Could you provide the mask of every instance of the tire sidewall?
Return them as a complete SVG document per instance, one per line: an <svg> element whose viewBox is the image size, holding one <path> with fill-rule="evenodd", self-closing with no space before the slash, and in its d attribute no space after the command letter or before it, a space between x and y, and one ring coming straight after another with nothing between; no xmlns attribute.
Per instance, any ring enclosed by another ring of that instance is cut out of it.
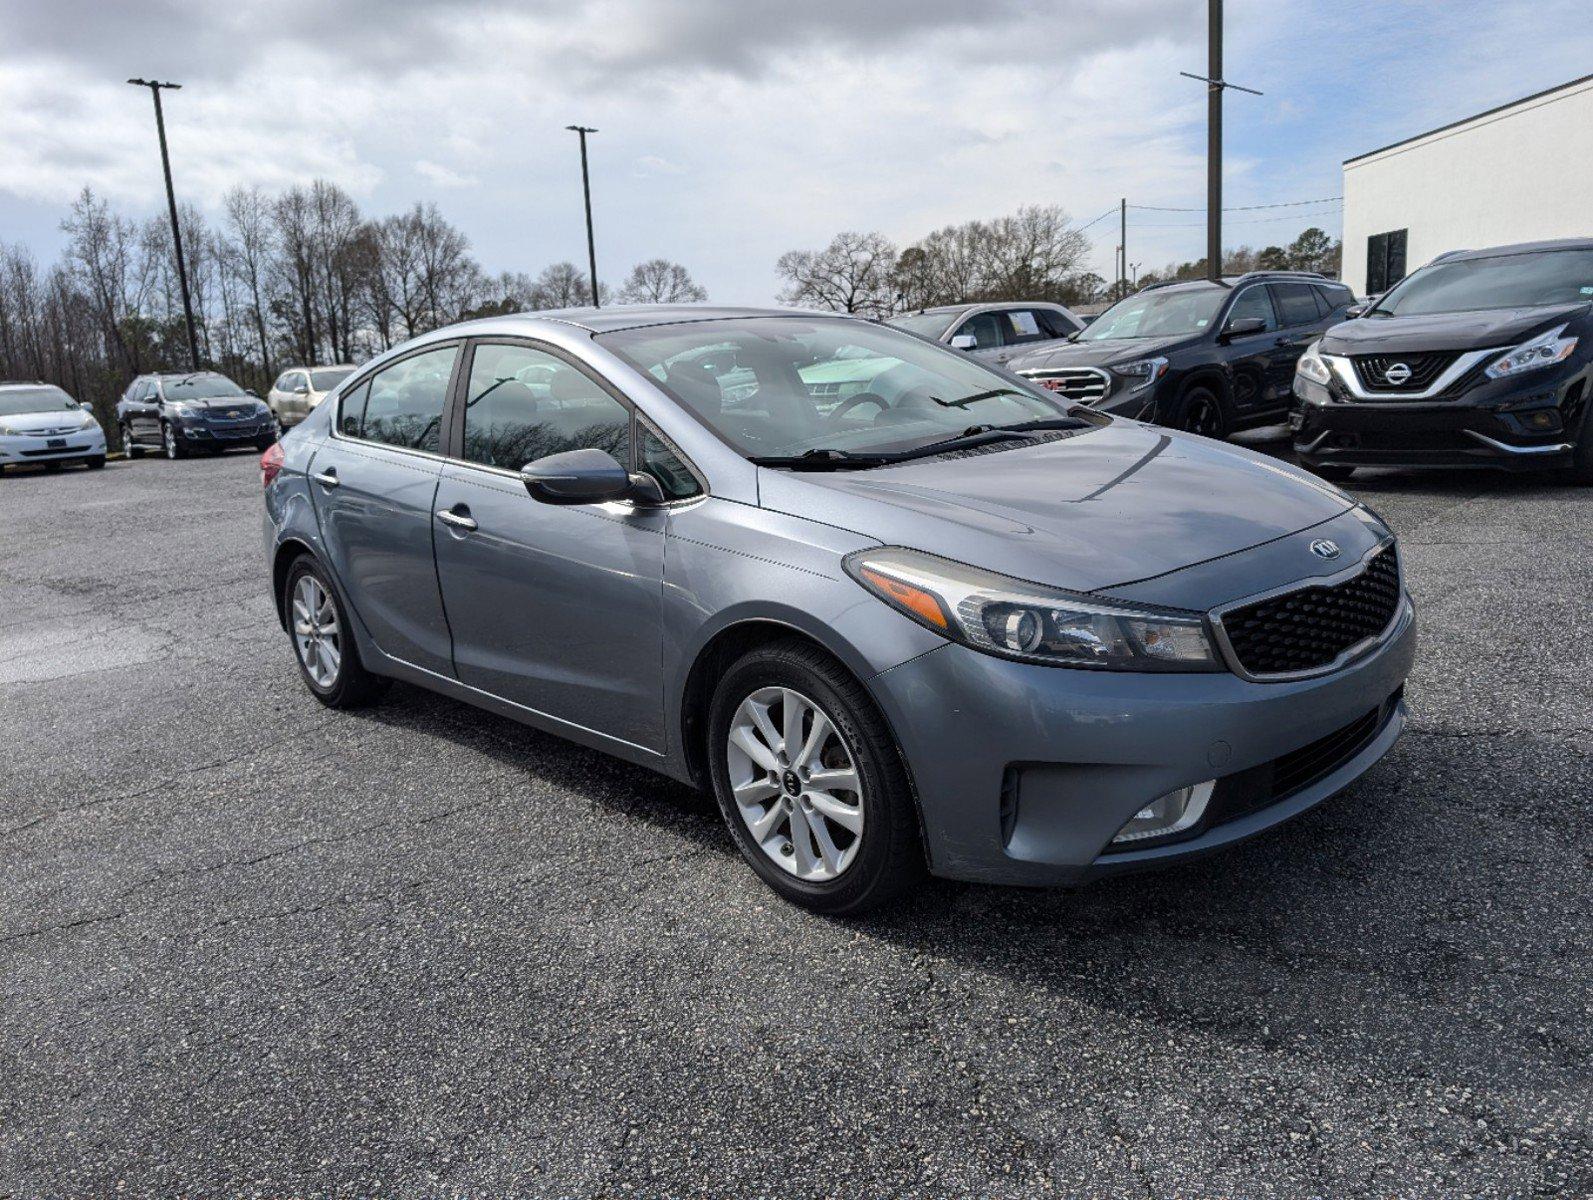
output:
<svg viewBox="0 0 1593 1200"><path fill-rule="evenodd" d="M346 614L338 593L319 566L308 555L298 559L288 571L284 585L283 603L293 657L305 685L323 702L338 701L350 675L351 634ZM292 629L293 619L292 604L297 583L306 576L313 576L331 598L339 625L339 662L337 674L331 686L323 688L315 682L306 669Z"/></svg>
<svg viewBox="0 0 1593 1200"><path fill-rule="evenodd" d="M892 798L905 786L905 774L898 762L882 761L851 703L822 674L774 650L755 651L734 663L715 690L708 719L708 757L713 791L732 838L744 859L772 889L793 902L820 912L842 913L864 902L893 860L893 840L912 833L899 827L902 816ZM798 691L826 712L853 758L861 780L865 831L855 859L837 879L820 882L802 880L780 869L751 837L731 791L725 745L730 727L740 703L757 690L773 686Z"/></svg>
<svg viewBox="0 0 1593 1200"><path fill-rule="evenodd" d="M1210 402L1218 416L1221 428L1211 433L1195 433L1195 436L1209 437L1218 440L1225 440L1231 431L1232 423L1222 397L1215 390L1203 383L1197 383L1186 389L1180 396L1175 407L1169 424L1182 431L1190 433L1196 432L1187 428L1185 423L1188 411L1196 400L1203 399Z"/></svg>

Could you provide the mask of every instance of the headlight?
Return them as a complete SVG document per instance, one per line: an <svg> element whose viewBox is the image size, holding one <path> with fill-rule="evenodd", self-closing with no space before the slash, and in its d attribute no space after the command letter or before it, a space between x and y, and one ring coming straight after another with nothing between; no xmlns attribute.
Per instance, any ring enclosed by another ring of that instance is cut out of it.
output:
<svg viewBox="0 0 1593 1200"><path fill-rule="evenodd" d="M891 547L857 552L845 559L845 569L856 581L893 608L935 632L980 651L1011 659L1048 664L1139 671L1222 671L1208 638L1205 621L1199 614L1106 603L1087 596L1018 580L911 549Z"/></svg>
<svg viewBox="0 0 1593 1200"><path fill-rule="evenodd" d="M84 409L81 415L81 419L80 428L86 429L99 426L91 410Z"/></svg>
<svg viewBox="0 0 1593 1200"><path fill-rule="evenodd" d="M1130 381L1130 392L1140 391L1164 375L1168 367L1168 360L1163 357L1152 357L1110 367L1112 372Z"/></svg>
<svg viewBox="0 0 1593 1200"><path fill-rule="evenodd" d="M0 420L0 436L10 436L19 435L22 431L14 425Z"/></svg>
<svg viewBox="0 0 1593 1200"><path fill-rule="evenodd" d="M1506 378L1528 371L1553 365L1565 360L1575 350L1578 338L1563 336L1567 325L1561 325L1518 346L1490 364L1484 373L1492 379Z"/></svg>
<svg viewBox="0 0 1593 1200"><path fill-rule="evenodd" d="M1330 381L1329 367L1319 354L1321 340L1319 339L1309 345L1297 363L1297 373L1310 381L1326 386Z"/></svg>

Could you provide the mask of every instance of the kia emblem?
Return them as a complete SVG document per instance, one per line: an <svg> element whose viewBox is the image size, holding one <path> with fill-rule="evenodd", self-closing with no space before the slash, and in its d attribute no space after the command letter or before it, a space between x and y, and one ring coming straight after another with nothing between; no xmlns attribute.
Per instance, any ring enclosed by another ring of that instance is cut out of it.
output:
<svg viewBox="0 0 1593 1200"><path fill-rule="evenodd" d="M1403 362L1395 362L1389 366L1385 372L1385 378L1388 383L1395 386L1401 386L1408 382L1412 376L1412 370L1409 365Z"/></svg>
<svg viewBox="0 0 1593 1200"><path fill-rule="evenodd" d="M1325 560L1333 560L1338 558L1341 553L1340 547L1333 541L1326 539L1316 539L1310 543L1309 549L1313 554Z"/></svg>

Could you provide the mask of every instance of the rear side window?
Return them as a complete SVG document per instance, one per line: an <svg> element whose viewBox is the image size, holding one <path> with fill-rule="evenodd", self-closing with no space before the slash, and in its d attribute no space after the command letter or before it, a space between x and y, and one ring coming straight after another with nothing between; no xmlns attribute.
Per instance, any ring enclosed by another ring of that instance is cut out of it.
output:
<svg viewBox="0 0 1593 1200"><path fill-rule="evenodd" d="M1276 283L1271 285L1279 311L1280 323L1286 328L1316 323L1321 317L1317 305L1314 288L1307 284L1299 283Z"/></svg>
<svg viewBox="0 0 1593 1200"><path fill-rule="evenodd" d="M440 445L441 420L457 348L452 345L408 357L377 373L367 384L358 389L349 401L363 401L358 432L352 435L370 441L402 448L436 452ZM342 415L345 434L351 412L351 403L345 403Z"/></svg>
<svg viewBox="0 0 1593 1200"><path fill-rule="evenodd" d="M1008 344L1019 344L1047 340L1051 335L1041 325L1039 316L1034 310L1010 310L1005 314L1009 323Z"/></svg>
<svg viewBox="0 0 1593 1200"><path fill-rule="evenodd" d="M528 463L547 455L578 449L594 448L606 451L630 468L630 410L578 369L558 357L527 346L487 343L476 346L467 387L462 457L471 462L516 471Z"/></svg>

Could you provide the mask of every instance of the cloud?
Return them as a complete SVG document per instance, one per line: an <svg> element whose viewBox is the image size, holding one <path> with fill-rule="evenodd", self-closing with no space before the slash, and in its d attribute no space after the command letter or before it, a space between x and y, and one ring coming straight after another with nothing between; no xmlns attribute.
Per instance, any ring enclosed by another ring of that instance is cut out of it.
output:
<svg viewBox="0 0 1593 1200"><path fill-rule="evenodd" d="M414 162L414 168L417 173L438 187L448 189L474 187L480 182L476 176L463 174L450 167L423 159Z"/></svg>
<svg viewBox="0 0 1593 1200"><path fill-rule="evenodd" d="M648 154L638 157L635 161L636 169L635 174L642 177L657 175L680 175L686 173L687 167L657 155Z"/></svg>

